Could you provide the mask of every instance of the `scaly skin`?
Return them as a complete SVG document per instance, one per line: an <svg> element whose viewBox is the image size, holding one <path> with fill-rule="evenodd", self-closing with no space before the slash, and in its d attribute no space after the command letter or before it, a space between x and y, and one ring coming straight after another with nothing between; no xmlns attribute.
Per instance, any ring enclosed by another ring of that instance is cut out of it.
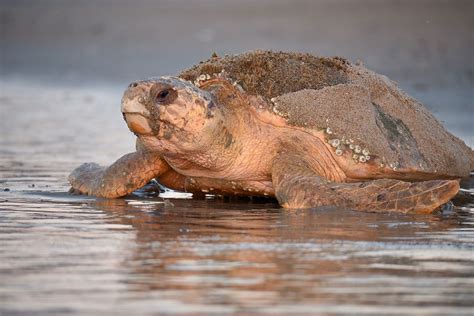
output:
<svg viewBox="0 0 474 316"><path fill-rule="evenodd" d="M286 126L283 120L266 109L259 110L266 101L245 94L223 77L208 79L199 89L192 84L176 78L162 78L132 83L125 93L122 102L122 111L129 127L139 138L138 151L123 157L106 169L93 164L85 164L73 171L69 178L73 189L81 193L110 198L123 196L141 187L154 178L171 188L183 191L235 195L275 196L284 208L308 208L324 206L334 206L363 211L388 211L424 213L431 212L453 197L460 188L457 180L437 180L417 182L406 182L395 179L380 179L363 182L347 183L355 180L348 177L341 167L338 159L329 148L322 135L316 131Z"/></svg>
<svg viewBox="0 0 474 316"><path fill-rule="evenodd" d="M161 159L160 154L140 151L125 155L107 168L98 165L94 163L86 163L78 167L69 175L68 179L74 192L106 198L115 198L124 196L142 187L154 178L159 176L170 169L169 165Z"/></svg>
<svg viewBox="0 0 474 316"><path fill-rule="evenodd" d="M178 173L174 170L170 170L158 178L158 181L165 186L174 190L198 194L208 193L211 194L225 195L246 196L260 195L274 197L274 193L272 183L269 181L234 181L218 179L198 177L187 177Z"/></svg>
<svg viewBox="0 0 474 316"><path fill-rule="evenodd" d="M455 180L435 180L416 182L408 182L391 179L383 179L354 183L338 183L332 182L314 172L305 159L298 155L285 153L276 158L273 166L272 177L276 197L281 205L286 208L308 208L328 206L336 206L360 211L379 212L399 212L430 213L451 199L459 190L459 182Z"/></svg>

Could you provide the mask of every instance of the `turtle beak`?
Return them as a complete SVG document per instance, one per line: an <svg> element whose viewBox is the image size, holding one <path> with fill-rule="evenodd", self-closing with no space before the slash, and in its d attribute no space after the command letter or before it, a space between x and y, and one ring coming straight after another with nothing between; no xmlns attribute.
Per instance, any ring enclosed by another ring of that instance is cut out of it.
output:
<svg viewBox="0 0 474 316"><path fill-rule="evenodd" d="M124 93L121 104L121 109L123 117L131 131L137 134L151 134L152 130L149 123L150 113L145 106L145 93L146 89L139 84L132 83Z"/></svg>
<svg viewBox="0 0 474 316"><path fill-rule="evenodd" d="M145 104L147 100L148 96L148 88L145 83L134 82L127 87L122 98L121 109L122 113L126 114L127 113L133 113L140 114L147 117L150 115L149 111L146 109Z"/></svg>

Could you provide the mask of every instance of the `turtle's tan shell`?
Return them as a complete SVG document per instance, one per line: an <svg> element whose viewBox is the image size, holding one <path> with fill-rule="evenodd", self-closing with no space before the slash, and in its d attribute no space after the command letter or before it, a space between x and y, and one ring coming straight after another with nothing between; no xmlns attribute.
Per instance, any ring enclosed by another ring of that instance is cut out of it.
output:
<svg viewBox="0 0 474 316"><path fill-rule="evenodd" d="M474 155L472 150L462 141L448 132L434 116L421 104L401 91L394 82L359 65L354 65L339 57L330 58L316 57L309 54L257 51L249 53L221 58L215 57L181 73L180 77L193 81L201 75L219 73L223 70L243 88L248 94L264 96L274 112L286 118L288 125L313 129L329 129L328 140L337 140L349 143L339 148L352 151L355 145L361 148L371 153L366 155L382 166L388 166L400 172L420 172L437 174L441 176L467 176L474 167ZM354 153L358 158L362 153ZM349 139L353 141L350 149Z"/></svg>
<svg viewBox="0 0 474 316"><path fill-rule="evenodd" d="M182 72L179 77L188 80L193 81L203 74L217 74L223 70L243 88L247 93L264 96L269 99L286 93L298 91L304 89L320 89L326 86L330 86L349 82L347 68L348 62L341 58L316 57L309 54L262 51L257 51L236 55L229 55L222 58L214 57Z"/></svg>

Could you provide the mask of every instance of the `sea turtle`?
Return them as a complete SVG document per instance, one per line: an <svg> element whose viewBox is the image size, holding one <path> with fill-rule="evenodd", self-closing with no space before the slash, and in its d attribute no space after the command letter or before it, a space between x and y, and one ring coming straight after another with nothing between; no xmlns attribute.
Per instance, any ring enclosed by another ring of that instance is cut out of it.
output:
<svg viewBox="0 0 474 316"><path fill-rule="evenodd" d="M396 83L357 64L353 64L340 57L327 58L298 53L257 51L237 55L221 57L215 56L183 72L177 77L162 77L132 82L123 95L121 110L129 128L137 137L137 151L124 156L107 168L90 163L84 164L73 171L69 178L73 191L108 198L124 196L141 187L154 178L167 187L182 191L223 195L274 196L283 208L307 208L330 206L369 211L431 212L450 200L459 191L459 179L468 176L474 165L474 154L471 148L447 131L424 106L398 89Z"/></svg>

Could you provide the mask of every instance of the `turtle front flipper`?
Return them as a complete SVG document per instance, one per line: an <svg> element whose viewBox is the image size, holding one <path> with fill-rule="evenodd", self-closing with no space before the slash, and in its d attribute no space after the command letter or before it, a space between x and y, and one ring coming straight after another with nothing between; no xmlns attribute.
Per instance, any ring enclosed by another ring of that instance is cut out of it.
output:
<svg viewBox="0 0 474 316"><path fill-rule="evenodd" d="M398 212L431 213L456 195L459 190L459 184L457 180L436 180L417 182L408 182L391 179L383 179L354 183L339 183L330 181L320 175L302 158L295 155L283 154L275 159L272 170L272 179L276 197L281 205L286 208L311 208L327 206L333 206L368 212Z"/></svg>
<svg viewBox="0 0 474 316"><path fill-rule="evenodd" d="M87 163L83 164L77 168L69 175L68 179L72 187L70 192L96 196L107 198L114 198L126 195L142 187L152 179L162 174L170 169L169 165L157 154L149 152L140 151L138 152L130 153L122 157L110 166L106 168L94 163Z"/></svg>

